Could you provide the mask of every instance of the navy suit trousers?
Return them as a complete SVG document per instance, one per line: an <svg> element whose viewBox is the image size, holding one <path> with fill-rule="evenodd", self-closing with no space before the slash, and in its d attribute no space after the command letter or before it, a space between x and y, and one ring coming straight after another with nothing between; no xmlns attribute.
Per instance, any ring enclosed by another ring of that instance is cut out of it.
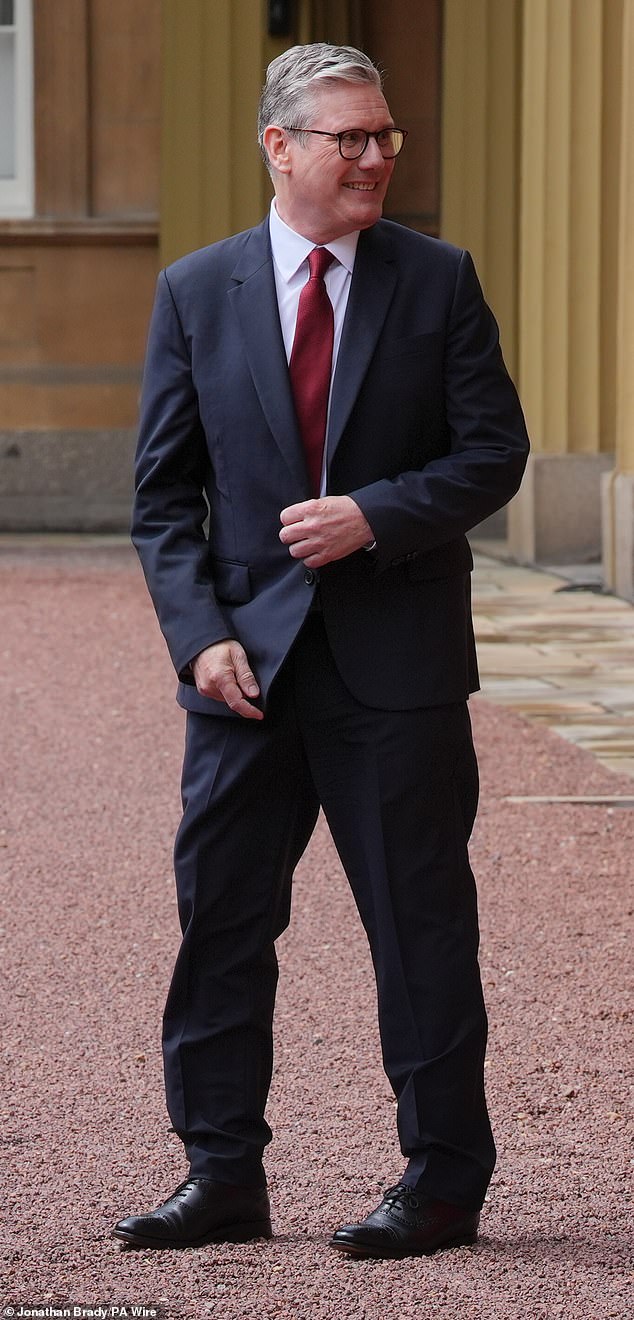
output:
<svg viewBox="0 0 634 1320"><path fill-rule="evenodd" d="M487 1025L477 958L478 927L475 885L468 858L468 841L477 807L478 775L466 703L399 711L376 710L360 704L343 684L332 658L321 616L310 615L273 686L264 722L188 713L182 789L184 812L174 851L182 940L165 1011L163 1042L168 1110L190 1158L191 1174L255 1186L264 1182L262 1151L272 1136L264 1116L272 1068L272 1024L277 975L274 942L289 923L292 873L306 847L321 803L366 930L376 975L384 1067L397 1099L398 1136L407 1163L404 1180L428 1194L475 1210L481 1206L496 1158L484 1095L483 1070Z"/></svg>

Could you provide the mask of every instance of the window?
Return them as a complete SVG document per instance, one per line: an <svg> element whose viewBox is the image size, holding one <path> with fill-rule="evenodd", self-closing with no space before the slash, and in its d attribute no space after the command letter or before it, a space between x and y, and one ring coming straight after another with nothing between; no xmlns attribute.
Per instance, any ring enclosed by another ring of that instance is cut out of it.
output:
<svg viewBox="0 0 634 1320"><path fill-rule="evenodd" d="M32 0L0 0L0 217L26 217L33 215L33 83L32 60Z"/></svg>

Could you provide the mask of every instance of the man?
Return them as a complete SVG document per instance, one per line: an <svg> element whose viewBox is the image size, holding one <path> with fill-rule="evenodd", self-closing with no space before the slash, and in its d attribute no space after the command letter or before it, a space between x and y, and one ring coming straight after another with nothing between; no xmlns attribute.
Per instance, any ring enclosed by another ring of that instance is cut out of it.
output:
<svg viewBox="0 0 634 1320"><path fill-rule="evenodd" d="M477 773L466 702L477 681L469 598L471 556L464 533L508 500L520 483L528 446L521 410L501 358L496 330L467 253L381 220L383 201L405 133L393 124L376 68L360 51L319 44L290 49L270 65L260 107L260 140L276 191L270 217L257 228L189 255L161 274L150 334L144 385L133 536L179 679L179 700L188 712L182 787L184 812L174 851L182 940L166 1007L163 1042L168 1109L189 1158L190 1176L156 1212L121 1220L114 1234L133 1246L177 1247L272 1234L262 1155L271 1134L264 1117L272 1063L271 1031L277 971L274 943L289 921L291 879L322 805L366 929L376 973L384 1066L398 1099L398 1132L407 1167L373 1214L334 1233L332 1246L355 1255L403 1257L476 1240L480 1209L496 1158L482 1086L486 1023L478 968L476 897L466 849L477 801Z"/></svg>

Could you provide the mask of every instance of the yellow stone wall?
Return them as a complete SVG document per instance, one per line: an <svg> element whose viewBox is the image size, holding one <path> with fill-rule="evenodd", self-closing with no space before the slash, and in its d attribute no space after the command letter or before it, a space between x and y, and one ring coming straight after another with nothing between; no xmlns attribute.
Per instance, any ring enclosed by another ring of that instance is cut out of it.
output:
<svg viewBox="0 0 634 1320"><path fill-rule="evenodd" d="M256 140L255 111L267 63L289 43L267 36L265 5L259 0L187 0L187 22L183 22L183 0L163 0L163 110L161 213L161 259L165 264L186 252L253 225L263 217L271 194Z"/></svg>
<svg viewBox="0 0 634 1320"><path fill-rule="evenodd" d="M521 0L444 0L441 213L441 236L471 251L500 325L506 361L515 374L517 363L519 204L519 126L520 104L519 47L521 32Z"/></svg>
<svg viewBox="0 0 634 1320"><path fill-rule="evenodd" d="M615 582L615 560L631 554L616 526L623 519L610 495L616 487L608 472L634 476L634 206L633 202L634 112L634 0L445 0L443 71L442 235L472 249L490 299L500 321L506 358L518 382L534 450L523 489L509 509L510 548L524 562L584 558L596 553L603 537L607 581Z"/></svg>

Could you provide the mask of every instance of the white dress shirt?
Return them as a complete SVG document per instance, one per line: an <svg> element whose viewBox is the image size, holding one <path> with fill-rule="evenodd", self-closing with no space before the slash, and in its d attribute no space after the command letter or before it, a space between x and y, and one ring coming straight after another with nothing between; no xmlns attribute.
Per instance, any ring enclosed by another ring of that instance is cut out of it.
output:
<svg viewBox="0 0 634 1320"><path fill-rule="evenodd" d="M279 216L273 199L270 212L270 233L277 298L282 334L287 360L290 359L297 318L300 293L309 276L308 253L317 245L290 228ZM325 285L333 307L334 321L334 334L331 376L331 387L340 344L359 235L359 231L354 231L323 245L336 258L325 273ZM327 446L326 441L322 473L321 494L325 494L326 484ZM330 401L329 397L328 422L330 413Z"/></svg>

